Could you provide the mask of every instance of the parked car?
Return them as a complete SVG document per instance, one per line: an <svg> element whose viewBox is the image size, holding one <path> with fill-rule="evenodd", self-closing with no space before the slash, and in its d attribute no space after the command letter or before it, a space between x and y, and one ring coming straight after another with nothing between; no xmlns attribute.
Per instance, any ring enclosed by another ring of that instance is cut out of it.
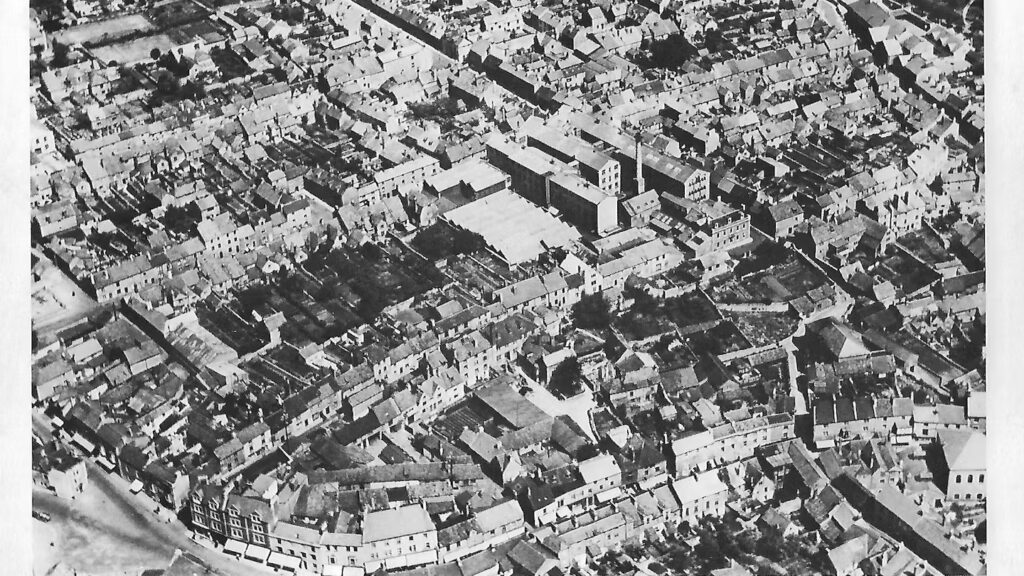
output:
<svg viewBox="0 0 1024 576"><path fill-rule="evenodd" d="M33 518L37 519L43 522L48 522L52 519L48 513L34 510L33 509L32 514Z"/></svg>

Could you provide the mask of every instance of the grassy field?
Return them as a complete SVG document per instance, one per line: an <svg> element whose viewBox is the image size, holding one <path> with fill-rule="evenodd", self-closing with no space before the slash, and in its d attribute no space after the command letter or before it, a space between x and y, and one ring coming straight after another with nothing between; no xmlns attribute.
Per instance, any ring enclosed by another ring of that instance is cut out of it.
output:
<svg viewBox="0 0 1024 576"><path fill-rule="evenodd" d="M63 30L55 34L55 40L65 44L80 44L99 41L105 36L114 37L128 33L151 30L155 27L150 21L140 14L131 14L106 20L86 23Z"/></svg>
<svg viewBox="0 0 1024 576"><path fill-rule="evenodd" d="M162 34L154 35L106 45L101 47L94 48L93 53L101 60L105 62L115 61L121 64L132 64L150 59L150 53L155 47L164 53L171 49L174 45L169 36Z"/></svg>

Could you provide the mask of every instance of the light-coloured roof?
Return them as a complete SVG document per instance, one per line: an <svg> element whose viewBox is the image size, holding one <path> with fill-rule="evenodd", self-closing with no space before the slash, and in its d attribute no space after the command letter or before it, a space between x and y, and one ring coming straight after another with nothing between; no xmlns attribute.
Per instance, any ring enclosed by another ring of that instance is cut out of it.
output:
<svg viewBox="0 0 1024 576"><path fill-rule="evenodd" d="M584 481L588 483L596 482L622 473L614 457L609 454L602 454L580 462L579 467L579 471Z"/></svg>
<svg viewBox="0 0 1024 576"><path fill-rule="evenodd" d="M972 392L967 401L967 414L969 418L986 418L987 414L987 407L986 392L982 391Z"/></svg>
<svg viewBox="0 0 1024 576"><path fill-rule="evenodd" d="M709 471L674 481L672 485L673 490L680 502L684 503L696 501L722 492L726 492L728 488L718 477L716 471Z"/></svg>
<svg viewBox="0 0 1024 576"><path fill-rule="evenodd" d="M363 523L363 544L371 543L433 531L435 527L426 510L422 506L414 505L392 509L368 512Z"/></svg>
<svg viewBox="0 0 1024 576"><path fill-rule="evenodd" d="M480 234L488 245L511 265L534 260L549 247L563 247L579 240L581 236L577 230L511 191L502 190L445 213L445 219L457 226Z"/></svg>
<svg viewBox="0 0 1024 576"><path fill-rule="evenodd" d="M939 430L939 439L946 462L950 470L986 470L986 438L984 434L971 430Z"/></svg>
<svg viewBox="0 0 1024 576"><path fill-rule="evenodd" d="M522 522L524 518L522 509L516 500L509 500L502 503L475 513L476 522L483 532L490 532L509 525Z"/></svg>

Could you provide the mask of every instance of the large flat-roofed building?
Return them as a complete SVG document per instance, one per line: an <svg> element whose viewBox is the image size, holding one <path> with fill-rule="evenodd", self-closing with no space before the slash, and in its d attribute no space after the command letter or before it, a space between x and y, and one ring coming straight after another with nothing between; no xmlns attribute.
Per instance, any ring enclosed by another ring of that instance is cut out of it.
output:
<svg viewBox="0 0 1024 576"><path fill-rule="evenodd" d="M561 133L538 122L528 121L522 132L526 133L528 145L538 149L558 160L567 164L575 163L582 177L588 182L608 193L616 195L621 192L621 170L619 162L578 137Z"/></svg>
<svg viewBox="0 0 1024 576"><path fill-rule="evenodd" d="M607 234L617 228L618 202L616 197L608 194L594 185L571 174L560 173L550 176L548 180L548 194L550 205L558 208L566 219L600 235Z"/></svg>
<svg viewBox="0 0 1024 576"><path fill-rule="evenodd" d="M528 200L545 207L550 206L562 212L566 220L589 232L603 235L617 228L618 198L595 185L585 180L568 165L534 148L520 146L500 135L495 135L488 142L488 158L491 163L510 174L513 189Z"/></svg>
<svg viewBox="0 0 1024 576"><path fill-rule="evenodd" d="M450 211L442 217L453 225L480 234L490 249L501 259L510 265L516 265L533 260L550 248L568 246L580 240L581 236L577 230L520 196L508 190L502 190Z"/></svg>
<svg viewBox="0 0 1024 576"><path fill-rule="evenodd" d="M588 114L577 114L573 119L580 130L581 138L586 142L601 143L626 170L636 171L638 147L643 169L645 189L636 191L641 194L648 188L676 193L681 190L683 197L693 200L706 200L710 194L710 173L702 168L691 163L667 155L644 143L637 147L635 137L630 136L613 126L599 122Z"/></svg>
<svg viewBox="0 0 1024 576"><path fill-rule="evenodd" d="M552 174L568 170L568 166L535 149L525 148L500 135L494 135L487 143L487 159L492 164L510 175L512 188L522 196L539 205L546 206L546 177Z"/></svg>

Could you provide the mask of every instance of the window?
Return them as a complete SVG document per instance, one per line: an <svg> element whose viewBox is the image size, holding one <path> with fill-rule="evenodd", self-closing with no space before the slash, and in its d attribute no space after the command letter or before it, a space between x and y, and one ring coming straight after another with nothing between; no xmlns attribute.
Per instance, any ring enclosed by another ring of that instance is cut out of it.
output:
<svg viewBox="0 0 1024 576"><path fill-rule="evenodd" d="M980 474L978 480L979 483L983 483L985 478L985 476L984 474Z"/></svg>
<svg viewBox="0 0 1024 576"><path fill-rule="evenodd" d="M962 482L962 476L958 474L956 477L956 482L958 483Z"/></svg>
<svg viewBox="0 0 1024 576"><path fill-rule="evenodd" d="M972 483L973 481L973 475L971 474L970 473L967 477L967 481L968 483Z"/></svg>
<svg viewBox="0 0 1024 576"><path fill-rule="evenodd" d="M984 499L983 498L983 495L980 493L977 494L977 499L980 500Z"/></svg>

